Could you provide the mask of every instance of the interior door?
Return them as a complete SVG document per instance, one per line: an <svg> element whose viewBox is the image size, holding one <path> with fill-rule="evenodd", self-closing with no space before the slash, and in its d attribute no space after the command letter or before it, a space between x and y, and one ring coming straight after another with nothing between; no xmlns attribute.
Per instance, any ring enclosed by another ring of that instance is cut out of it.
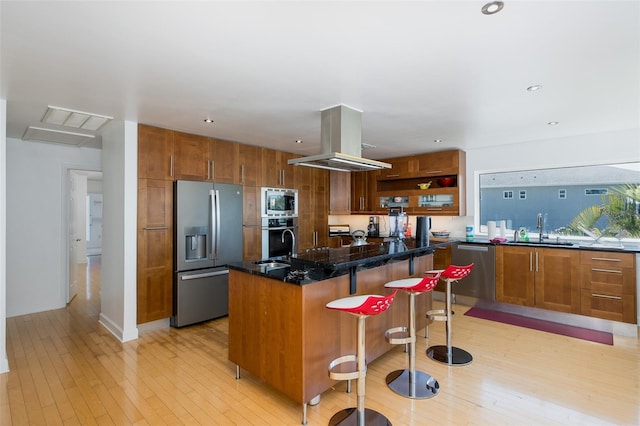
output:
<svg viewBox="0 0 640 426"><path fill-rule="evenodd" d="M78 197L77 191L79 179L78 175L71 170L69 173L69 210L68 233L69 242L68 265L68 291L66 303L68 303L77 295L78 281L78 246L81 240L77 231L78 226L76 205Z"/></svg>

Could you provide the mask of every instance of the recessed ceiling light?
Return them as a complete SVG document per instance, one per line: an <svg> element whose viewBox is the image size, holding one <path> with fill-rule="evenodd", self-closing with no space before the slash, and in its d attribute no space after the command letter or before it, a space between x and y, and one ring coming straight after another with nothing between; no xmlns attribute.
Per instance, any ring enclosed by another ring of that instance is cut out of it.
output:
<svg viewBox="0 0 640 426"><path fill-rule="evenodd" d="M530 92L534 92L539 90L543 87L540 85L534 85L527 87L527 89L526 90Z"/></svg>
<svg viewBox="0 0 640 426"><path fill-rule="evenodd" d="M204 122L207 123L212 123L215 121L211 120L213 119L208 118L204 119Z"/></svg>
<svg viewBox="0 0 640 426"><path fill-rule="evenodd" d="M440 143L443 141L440 139L436 139L435 138L434 143Z"/></svg>
<svg viewBox="0 0 640 426"><path fill-rule="evenodd" d="M559 122L557 121L551 121L547 123L548 125L553 126L559 125Z"/></svg>
<svg viewBox="0 0 640 426"><path fill-rule="evenodd" d="M294 143L298 144L302 144L303 142L303 141L299 139L294 141L296 142Z"/></svg>
<svg viewBox="0 0 640 426"><path fill-rule="evenodd" d="M487 15L491 15L497 13L503 9L504 5L505 4L501 1L495 1L487 3L481 9L483 14Z"/></svg>

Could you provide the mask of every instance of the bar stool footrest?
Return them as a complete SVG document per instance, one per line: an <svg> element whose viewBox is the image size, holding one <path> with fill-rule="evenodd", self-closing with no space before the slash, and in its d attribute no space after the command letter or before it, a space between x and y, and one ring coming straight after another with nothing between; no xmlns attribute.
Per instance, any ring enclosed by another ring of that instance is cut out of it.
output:
<svg viewBox="0 0 640 426"><path fill-rule="evenodd" d="M357 363L357 355L345 355L335 359L329 363L328 373L330 378L334 380L350 380L357 379L361 378L361 371L343 372L333 372L332 370L339 365L345 363L352 362ZM365 370L362 374L366 373L366 367Z"/></svg>
<svg viewBox="0 0 640 426"><path fill-rule="evenodd" d="M447 315L446 310L440 309L436 309L438 310L430 310L426 312L426 314L427 318L433 321L445 321L449 320Z"/></svg>
<svg viewBox="0 0 640 426"><path fill-rule="evenodd" d="M415 336L408 336L400 338L396 338L392 337L393 334L402 333L408 333L408 329L404 326L400 326L389 329L385 332L385 338L388 343L396 345L397 344L406 344L415 342Z"/></svg>

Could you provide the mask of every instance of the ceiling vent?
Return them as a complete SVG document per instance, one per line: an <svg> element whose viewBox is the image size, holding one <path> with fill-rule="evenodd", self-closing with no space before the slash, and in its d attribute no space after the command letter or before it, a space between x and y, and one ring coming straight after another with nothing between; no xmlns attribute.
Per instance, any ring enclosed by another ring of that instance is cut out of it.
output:
<svg viewBox="0 0 640 426"><path fill-rule="evenodd" d="M113 117L106 116L85 112L78 111L52 106L48 106L47 110L41 120L44 123L57 125L92 131L96 131L109 121L113 119Z"/></svg>
<svg viewBox="0 0 640 426"><path fill-rule="evenodd" d="M22 140L26 141L52 143L71 145L80 147L96 140L96 136L92 135L59 130L48 129L39 127L29 126L23 135Z"/></svg>
<svg viewBox="0 0 640 426"><path fill-rule="evenodd" d="M339 105L334 107L321 111L321 138L322 154L288 160L288 164L313 167L339 171L364 171L391 168L391 164L360 157L363 146L361 139L361 112L343 105Z"/></svg>

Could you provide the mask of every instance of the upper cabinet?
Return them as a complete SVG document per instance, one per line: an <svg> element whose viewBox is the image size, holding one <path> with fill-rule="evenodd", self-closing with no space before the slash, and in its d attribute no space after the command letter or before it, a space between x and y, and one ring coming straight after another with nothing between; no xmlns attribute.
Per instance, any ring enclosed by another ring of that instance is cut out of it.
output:
<svg viewBox="0 0 640 426"><path fill-rule="evenodd" d="M236 184L240 183L240 171L238 167L239 153L239 143L215 139L210 139L210 155L209 159L210 165L210 180L219 183L227 183Z"/></svg>
<svg viewBox="0 0 640 426"><path fill-rule="evenodd" d="M175 173L176 179L203 181L210 180L211 176L210 161L209 162L210 139L206 137L197 135L175 132L174 137L175 167Z"/></svg>
<svg viewBox="0 0 640 426"><path fill-rule="evenodd" d="M295 166L289 165L288 160L297 157L293 154L266 148L262 148L261 156L262 168L262 186L281 188L295 188Z"/></svg>
<svg viewBox="0 0 640 426"><path fill-rule="evenodd" d="M351 172L331 171L329 172L330 180L330 191L329 214L336 215L347 215L351 213Z"/></svg>
<svg viewBox="0 0 640 426"><path fill-rule="evenodd" d="M143 125L138 125L138 177L141 179L149 179L170 180L174 180L174 131Z"/></svg>
<svg viewBox="0 0 640 426"><path fill-rule="evenodd" d="M401 197L404 210L413 214L443 215L452 216L466 214L465 201L465 182L466 156L464 151L452 150L413 156L383 160L392 164L392 169L378 172L377 183L377 206L384 207L392 207L396 204L395 199ZM427 188L421 189L419 184L427 184Z"/></svg>
<svg viewBox="0 0 640 426"><path fill-rule="evenodd" d="M261 148L256 146L242 144L238 144L238 154L239 176L240 184L247 186L259 186L262 174L261 155Z"/></svg>
<svg viewBox="0 0 640 426"><path fill-rule="evenodd" d="M174 140L175 162L175 173L176 179L203 181L211 181L223 183L239 183L238 156L238 143L219 140L197 135L175 132Z"/></svg>

